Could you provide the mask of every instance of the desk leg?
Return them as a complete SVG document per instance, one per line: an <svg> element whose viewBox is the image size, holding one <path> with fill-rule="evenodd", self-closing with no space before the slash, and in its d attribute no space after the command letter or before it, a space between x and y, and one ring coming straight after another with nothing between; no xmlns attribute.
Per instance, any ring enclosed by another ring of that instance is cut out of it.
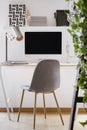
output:
<svg viewBox="0 0 87 130"><path fill-rule="evenodd" d="M78 90L79 92L78 86L76 90L75 89L73 100L71 112L69 124L69 129L67 130L73 130L75 117L76 111L77 100L78 94Z"/></svg>
<svg viewBox="0 0 87 130"><path fill-rule="evenodd" d="M2 76L1 71L1 66L0 69L0 77L2 88L4 96L6 107L8 115L9 120L11 120L9 108L8 104L7 97L4 85Z"/></svg>

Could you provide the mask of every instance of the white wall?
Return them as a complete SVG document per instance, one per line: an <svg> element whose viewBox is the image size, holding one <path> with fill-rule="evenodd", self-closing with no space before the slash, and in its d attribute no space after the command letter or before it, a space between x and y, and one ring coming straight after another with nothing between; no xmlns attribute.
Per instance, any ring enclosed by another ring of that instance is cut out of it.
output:
<svg viewBox="0 0 87 130"><path fill-rule="evenodd" d="M58 9L67 9L68 7L65 1L66 0L23 0L21 3L26 4L28 9L29 9L32 16L47 16L47 22L49 27L25 27L21 28L23 35L26 30L30 31L35 30L45 30L50 31L48 30L58 31L62 31L63 37L62 36L63 44L62 42L63 48L63 53L61 56L55 57L58 59L62 62L67 62L66 45L68 41L70 48L69 52L70 52L69 62L75 62L76 60L73 53L73 49L70 35L67 32L67 28L65 27L54 27L56 24L54 17L54 12ZM21 84L28 83L29 80L27 79L31 78L33 71L33 69L29 69L29 73L26 67L7 67L3 69L4 75L4 80L7 92L10 97L11 101L13 106L18 107L19 103L20 94L20 90L19 87ZM61 76L61 89L60 87L57 97L59 94L59 98L60 106L65 107L69 107L71 106L73 91L73 87L75 79L75 75L76 71L75 68L69 67L71 68L63 67L65 68L61 68L62 73ZM8 25L8 6L11 2L11 4L20 3L20 1L21 0L3 0L0 4L0 18L1 16L0 23L0 62L5 60L5 32L12 33L12 32ZM13 41L9 41L9 45L8 50L9 48L9 59L12 60L30 60L31 57L26 57L24 54L24 40L20 42L18 42L15 40ZM29 105L28 102L24 104L26 105L24 106L32 106L32 104L33 94L31 99L31 97L29 97ZM0 107L2 106L3 108L4 104L3 100L2 98L0 101ZM1 85L0 86L0 95L2 95L1 97L3 98L3 96ZM53 104L50 104L49 100L49 96L48 99L48 105L53 106ZM34 56L33 58L34 62L36 57L37 59L37 56ZM39 60L42 57L38 57ZM43 57L44 58L48 58L47 56L45 57ZM39 106L41 105L40 103ZM67 77L66 75L67 73Z"/></svg>

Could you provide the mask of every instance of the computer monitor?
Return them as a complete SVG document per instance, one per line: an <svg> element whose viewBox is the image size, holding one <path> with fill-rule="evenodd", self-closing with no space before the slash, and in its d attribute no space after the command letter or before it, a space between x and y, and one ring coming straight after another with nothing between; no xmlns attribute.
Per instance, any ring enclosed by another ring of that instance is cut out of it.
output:
<svg viewBox="0 0 87 130"><path fill-rule="evenodd" d="M35 54L39 55L40 54L44 55L45 54L49 54L47 55L53 54L51 55L58 54L62 54L62 32L54 32L50 31L52 32L25 32L25 55Z"/></svg>

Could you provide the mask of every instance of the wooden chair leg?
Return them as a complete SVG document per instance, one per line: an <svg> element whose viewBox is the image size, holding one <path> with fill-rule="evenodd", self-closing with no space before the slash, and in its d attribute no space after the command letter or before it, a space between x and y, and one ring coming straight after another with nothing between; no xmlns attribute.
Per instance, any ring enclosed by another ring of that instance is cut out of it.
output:
<svg viewBox="0 0 87 130"><path fill-rule="evenodd" d="M45 120L46 118L46 109L45 98L45 94L43 92L43 102L44 108Z"/></svg>
<svg viewBox="0 0 87 130"><path fill-rule="evenodd" d="M22 93L20 105L18 114L17 123L19 121L21 108L22 106L24 95L24 91L26 90L23 90Z"/></svg>
<svg viewBox="0 0 87 130"><path fill-rule="evenodd" d="M58 102L54 91L53 92L54 98L56 102L57 108L57 109L59 112L60 117L63 125L64 125L64 122L62 117L61 110L60 110Z"/></svg>
<svg viewBox="0 0 87 130"><path fill-rule="evenodd" d="M35 95L34 108L34 120L33 129L35 129L36 119L36 103L37 97L37 93L35 91Z"/></svg>

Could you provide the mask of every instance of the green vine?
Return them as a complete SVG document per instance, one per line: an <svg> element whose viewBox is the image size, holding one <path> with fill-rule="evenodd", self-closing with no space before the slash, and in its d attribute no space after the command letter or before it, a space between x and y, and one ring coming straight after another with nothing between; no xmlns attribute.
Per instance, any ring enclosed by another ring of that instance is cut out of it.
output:
<svg viewBox="0 0 87 130"><path fill-rule="evenodd" d="M80 79L77 82L77 86L84 91L84 95L82 96L84 96L83 101L87 103L87 0L78 0L76 3L75 0L73 0L73 3L71 7L72 9L73 10L68 12L70 13L67 14L69 21L70 25L70 29L69 27L68 31L71 35L73 40L74 45L74 49L76 54L79 59L78 67L79 67L81 71L80 71L78 79ZM72 0L65 0L69 2Z"/></svg>
<svg viewBox="0 0 87 130"><path fill-rule="evenodd" d="M73 2L71 7L72 9L67 15L70 25L70 28L68 30L69 33L71 34L74 46L74 49L76 54L79 59L78 68L80 69L80 73L79 73L77 82L76 86L83 90L84 94L83 95L83 102L87 104L87 0L72 0ZM72 1L70 0L65 0L70 3ZM83 122L80 123L84 123L84 125L87 124L87 120L85 123Z"/></svg>

